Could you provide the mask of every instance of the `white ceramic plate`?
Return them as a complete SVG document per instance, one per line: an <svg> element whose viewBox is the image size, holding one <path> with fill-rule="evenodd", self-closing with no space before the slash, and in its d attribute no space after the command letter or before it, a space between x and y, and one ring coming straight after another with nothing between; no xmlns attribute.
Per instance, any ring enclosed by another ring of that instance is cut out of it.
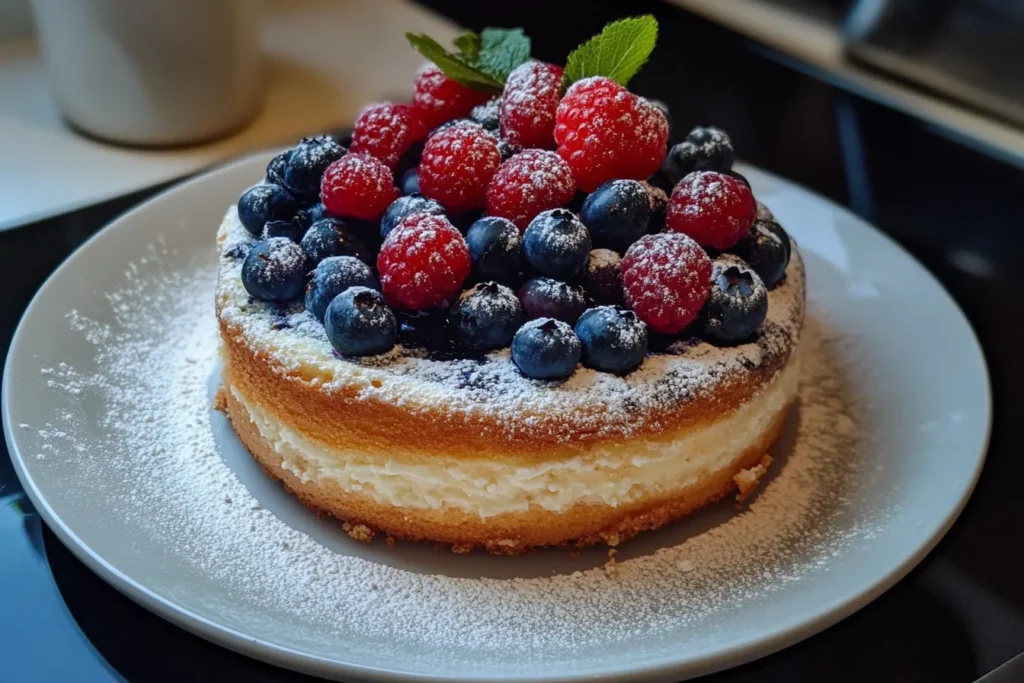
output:
<svg viewBox="0 0 1024 683"><path fill-rule="evenodd" d="M624 545L612 570L603 549L573 557L557 549L519 558L453 555L415 544L355 544L331 521L318 520L261 472L209 404L217 379L212 298L215 229L227 205L262 174L268 155L248 158L175 187L118 219L75 253L43 286L20 323L5 369L2 403L6 441L24 486L49 526L86 564L134 600L183 627L233 649L287 667L344 679L518 680L677 679L739 664L808 637L868 603L910 570L946 532L967 500L982 465L990 422L990 394L983 355L965 318L937 281L894 243L849 213L787 182L744 167L757 193L799 242L808 270L809 317L802 348L805 369L801 400L775 453L777 462L758 497L740 509L728 502Z"/></svg>

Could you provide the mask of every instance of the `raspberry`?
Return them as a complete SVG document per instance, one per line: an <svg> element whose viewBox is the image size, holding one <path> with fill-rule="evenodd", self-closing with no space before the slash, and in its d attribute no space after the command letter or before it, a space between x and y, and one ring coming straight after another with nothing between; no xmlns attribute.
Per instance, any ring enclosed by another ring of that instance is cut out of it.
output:
<svg viewBox="0 0 1024 683"><path fill-rule="evenodd" d="M427 64L418 71L415 81L415 90L412 105L430 130L445 122L459 117L468 117L474 107L484 103L490 98L488 94L475 91L450 79L435 65Z"/></svg>
<svg viewBox="0 0 1024 683"><path fill-rule="evenodd" d="M695 320L709 293L712 268L711 260L697 243L685 235L674 233L661 233L642 237L629 248L621 264L626 301L630 308L654 331L665 334L676 334Z"/></svg>
<svg viewBox="0 0 1024 683"><path fill-rule="evenodd" d="M471 270L471 262L465 239L445 217L426 214L413 214L403 219L383 243L377 262L382 290L391 307L413 310L421 310L441 305L456 295Z"/></svg>
<svg viewBox="0 0 1024 683"><path fill-rule="evenodd" d="M501 165L488 186L486 200L487 215L509 218L522 232L536 215L546 210L559 207L569 203L576 193L571 170L564 160L554 152L531 149L515 155Z"/></svg>
<svg viewBox="0 0 1024 683"><path fill-rule="evenodd" d="M381 103L368 106L355 121L351 152L365 153L378 158L393 170L401 157L414 143L424 139L428 130L412 106L390 103Z"/></svg>
<svg viewBox="0 0 1024 683"><path fill-rule="evenodd" d="M751 229L757 214L757 206L749 187L731 176L713 171L696 171L685 176L672 192L666 219L667 230L688 235L703 246L718 249L729 249Z"/></svg>
<svg viewBox="0 0 1024 683"><path fill-rule="evenodd" d="M398 192L394 185L391 171L382 161L366 154L357 154L351 153L332 163L325 171L321 183L321 199L328 213L337 216L348 216L370 220L378 218L397 196Z"/></svg>
<svg viewBox="0 0 1024 683"><path fill-rule="evenodd" d="M515 68L508 77L502 96L500 110L500 136L513 144L528 148L540 148L551 149L555 147L553 136L556 111L558 107L563 68L557 66L536 61L525 63Z"/></svg>
<svg viewBox="0 0 1024 683"><path fill-rule="evenodd" d="M664 114L653 105L607 78L593 77L573 83L557 108L554 136L558 146L558 153L568 162L579 188L589 193L607 180L622 178L642 180L658 170L665 156L668 133L668 125Z"/></svg>
<svg viewBox="0 0 1024 683"><path fill-rule="evenodd" d="M501 164L501 155L495 139L476 123L460 122L432 134L426 142L419 166L419 180L421 192L426 196L435 199L453 213L483 207L488 184Z"/></svg>

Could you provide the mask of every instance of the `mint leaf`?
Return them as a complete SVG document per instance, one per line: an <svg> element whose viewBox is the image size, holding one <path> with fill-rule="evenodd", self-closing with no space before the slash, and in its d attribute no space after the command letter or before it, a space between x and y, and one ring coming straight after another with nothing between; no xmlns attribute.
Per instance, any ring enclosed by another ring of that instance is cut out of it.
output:
<svg viewBox="0 0 1024 683"><path fill-rule="evenodd" d="M414 49L438 66L445 75L453 80L473 89L497 94L501 92L504 82L468 62L464 55L451 53L433 39L423 34L406 33L406 37ZM460 38L465 46L472 46L473 39L464 35Z"/></svg>
<svg viewBox="0 0 1024 683"><path fill-rule="evenodd" d="M480 50L482 41L480 35L472 31L468 31L458 37L453 41L460 54L467 62L472 64L478 57Z"/></svg>
<svg viewBox="0 0 1024 683"><path fill-rule="evenodd" d="M647 60L657 41L658 22L651 14L618 20L609 24L597 35L582 44L570 53L565 67L562 85L563 89L583 78L598 76L610 78L625 87Z"/></svg>
<svg viewBox="0 0 1024 683"><path fill-rule="evenodd" d="M531 42L521 28L505 29L486 27L479 36L481 42L478 56L475 62L476 66L504 83L511 71L528 60L530 56Z"/></svg>

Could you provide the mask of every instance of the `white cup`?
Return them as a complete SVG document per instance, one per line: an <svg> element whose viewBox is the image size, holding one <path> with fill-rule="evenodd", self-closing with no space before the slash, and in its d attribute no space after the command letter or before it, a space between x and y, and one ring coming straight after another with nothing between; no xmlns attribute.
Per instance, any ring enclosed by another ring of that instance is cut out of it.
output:
<svg viewBox="0 0 1024 683"><path fill-rule="evenodd" d="M258 112L262 95L259 31L262 3L257 0L31 0L45 65L62 113L71 124L94 136L125 144L151 146L178 145L216 138L241 127Z"/></svg>

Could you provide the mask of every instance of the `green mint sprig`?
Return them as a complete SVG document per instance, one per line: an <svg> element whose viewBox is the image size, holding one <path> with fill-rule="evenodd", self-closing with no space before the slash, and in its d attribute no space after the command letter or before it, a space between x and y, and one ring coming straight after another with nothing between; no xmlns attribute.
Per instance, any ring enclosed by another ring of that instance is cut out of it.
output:
<svg viewBox="0 0 1024 683"><path fill-rule="evenodd" d="M576 81L593 76L602 76L612 79L624 87L646 62L655 46L658 34L658 22L651 14L637 17L625 18L606 25L602 31L585 42L571 52L565 66L562 84L563 91Z"/></svg>
<svg viewBox="0 0 1024 683"><path fill-rule="evenodd" d="M406 37L414 49L438 66L447 77L473 89L499 95L510 72L530 58L530 41L521 28L503 29L488 27L477 33L469 31L454 39L455 52L450 51L425 34L406 33Z"/></svg>

